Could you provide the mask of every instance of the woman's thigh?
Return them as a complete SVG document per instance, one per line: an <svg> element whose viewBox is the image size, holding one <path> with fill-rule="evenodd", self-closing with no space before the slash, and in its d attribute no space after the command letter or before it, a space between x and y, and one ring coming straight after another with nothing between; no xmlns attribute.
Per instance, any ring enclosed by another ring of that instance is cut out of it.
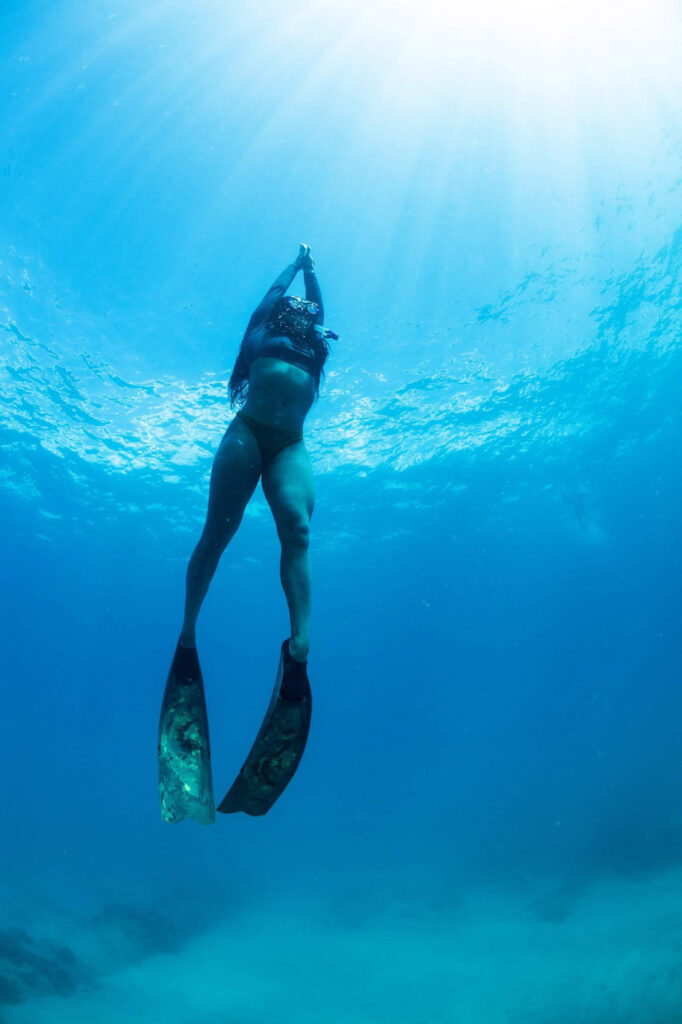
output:
<svg viewBox="0 0 682 1024"><path fill-rule="evenodd" d="M302 441L284 449L263 469L262 478L263 491L273 513L278 529L291 525L295 526L308 522L312 514L314 505L314 480L311 460Z"/></svg>
<svg viewBox="0 0 682 1024"><path fill-rule="evenodd" d="M233 531L238 526L246 506L254 491L261 473L262 463L260 452L252 433L244 423L235 417L224 435L214 460L211 476L206 528Z"/></svg>

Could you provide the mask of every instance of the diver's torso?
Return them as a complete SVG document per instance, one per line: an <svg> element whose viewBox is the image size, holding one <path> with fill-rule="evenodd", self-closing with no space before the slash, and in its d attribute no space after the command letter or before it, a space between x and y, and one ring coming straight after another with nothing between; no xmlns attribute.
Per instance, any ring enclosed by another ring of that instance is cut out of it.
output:
<svg viewBox="0 0 682 1024"><path fill-rule="evenodd" d="M259 358L269 357L285 361L311 374L315 374L315 352L311 343L305 335L289 337L283 334L274 333L267 324L260 324L249 331L244 341L245 353L249 365Z"/></svg>
<svg viewBox="0 0 682 1024"><path fill-rule="evenodd" d="M242 411L263 423L285 430L296 431L302 429L304 420L315 399L316 392L314 378L309 372L281 358L264 355L255 358L250 367L247 395Z"/></svg>

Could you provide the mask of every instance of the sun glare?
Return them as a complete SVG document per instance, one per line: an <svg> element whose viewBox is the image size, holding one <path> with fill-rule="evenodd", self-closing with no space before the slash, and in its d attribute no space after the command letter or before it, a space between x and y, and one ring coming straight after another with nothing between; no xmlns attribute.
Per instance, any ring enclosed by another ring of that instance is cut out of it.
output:
<svg viewBox="0 0 682 1024"><path fill-rule="evenodd" d="M346 15L359 21L367 35L373 36L382 55L393 54L393 67L386 67L387 73L417 65L424 80L431 70L449 65L453 71L474 64L488 68L515 69L522 78L544 80L565 77L574 80L586 77L602 79L641 72L659 75L662 68L677 65L675 42L679 40L679 17L665 0L487 0L344 0Z"/></svg>

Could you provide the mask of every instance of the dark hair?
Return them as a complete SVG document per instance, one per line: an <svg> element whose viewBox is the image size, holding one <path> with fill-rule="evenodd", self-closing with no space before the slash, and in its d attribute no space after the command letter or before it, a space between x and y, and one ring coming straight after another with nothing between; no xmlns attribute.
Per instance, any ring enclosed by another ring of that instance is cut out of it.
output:
<svg viewBox="0 0 682 1024"><path fill-rule="evenodd" d="M241 405L245 398L248 385L248 379L250 366L245 355L245 335L242 339L240 347L228 384L228 393L231 406Z"/></svg>
<svg viewBox="0 0 682 1024"><path fill-rule="evenodd" d="M231 406L239 405L245 400L251 363L247 358L245 350L245 343L249 332L248 328L242 341L228 384L228 393ZM322 333L315 330L312 324L305 335L305 340L312 351L313 362L312 373L315 383L315 390L318 391L324 375L324 366L330 351L329 346ZM267 326L269 330L278 329L282 335L286 334L283 325L277 324L281 317L282 310L279 303L274 309Z"/></svg>

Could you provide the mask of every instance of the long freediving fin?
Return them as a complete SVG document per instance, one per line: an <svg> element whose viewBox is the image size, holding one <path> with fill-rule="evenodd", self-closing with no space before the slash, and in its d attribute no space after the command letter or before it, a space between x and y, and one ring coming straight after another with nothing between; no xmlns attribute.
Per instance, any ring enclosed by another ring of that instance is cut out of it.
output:
<svg viewBox="0 0 682 1024"><path fill-rule="evenodd" d="M241 811L253 816L263 815L271 808L294 776L304 752L309 732L312 707L312 696L305 665L291 658L287 639L282 646L279 665L274 688L268 709L253 746L234 783L217 808L220 813L232 813Z"/></svg>
<svg viewBox="0 0 682 1024"><path fill-rule="evenodd" d="M158 734L158 773L162 820L173 823L189 818L207 826L215 821L208 722L203 681L196 648L185 648L178 644L169 673L163 697Z"/></svg>

